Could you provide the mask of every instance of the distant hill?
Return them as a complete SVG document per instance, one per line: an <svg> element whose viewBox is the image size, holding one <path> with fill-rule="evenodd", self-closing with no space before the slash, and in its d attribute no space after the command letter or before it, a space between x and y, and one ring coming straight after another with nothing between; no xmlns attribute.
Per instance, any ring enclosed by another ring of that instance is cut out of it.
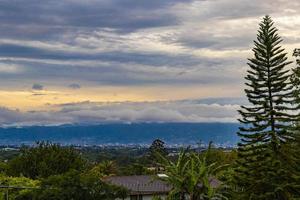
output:
<svg viewBox="0 0 300 200"><path fill-rule="evenodd" d="M207 143L210 141L225 146L232 146L236 144L238 140L236 133L238 129L238 124L234 123L138 123L134 124L113 124L91 125L73 125L53 126L49 127L45 126L37 126L17 128L0 128L0 145L9 145L32 144L36 141L47 140L67 145L73 144L76 145L98 145L105 144L116 145L121 144L125 145L132 144L149 145L154 139L159 138L166 142L167 145L185 145L196 144L200 141Z"/></svg>

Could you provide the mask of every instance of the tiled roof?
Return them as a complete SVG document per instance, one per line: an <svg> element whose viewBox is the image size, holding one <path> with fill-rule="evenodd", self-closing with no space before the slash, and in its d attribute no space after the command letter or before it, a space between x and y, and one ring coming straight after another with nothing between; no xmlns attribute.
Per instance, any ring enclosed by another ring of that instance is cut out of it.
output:
<svg viewBox="0 0 300 200"><path fill-rule="evenodd" d="M142 175L140 176L120 176L108 177L104 180L112 184L120 186L127 188L130 192L132 194L163 194L168 193L171 189L171 187L164 182L160 180L157 180L154 176Z"/></svg>
<svg viewBox="0 0 300 200"><path fill-rule="evenodd" d="M157 179L157 177L153 176L145 175L142 175L138 176L114 176L105 178L105 181L114 185L121 186L129 190L131 195L140 194L166 194L173 188L170 186L166 183L162 181ZM210 185L214 188L220 187L221 183L218 179L212 177L210 178L209 179ZM199 184L199 187L202 187L202 184Z"/></svg>

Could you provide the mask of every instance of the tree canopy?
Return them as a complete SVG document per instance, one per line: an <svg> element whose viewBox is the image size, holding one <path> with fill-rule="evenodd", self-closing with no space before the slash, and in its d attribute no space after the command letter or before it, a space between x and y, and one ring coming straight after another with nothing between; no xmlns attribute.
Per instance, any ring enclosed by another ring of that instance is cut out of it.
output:
<svg viewBox="0 0 300 200"><path fill-rule="evenodd" d="M9 164L8 174L10 175L17 176L22 175L26 177L34 179L39 178L45 178L52 175L56 175L61 174L67 172L72 169L79 170L84 169L85 161L75 149L71 147L63 147L57 144L53 144L48 142L40 142L34 147L22 147L20 155L10 161Z"/></svg>
<svg viewBox="0 0 300 200"><path fill-rule="evenodd" d="M242 106L239 112L241 116L239 120L242 125L238 134L241 138L241 142L238 145L238 158L237 167L235 175L237 181L236 183L240 188L241 199L270 200L275 200L290 199L297 187L297 181L292 164L288 161L293 160L290 156L282 147L295 139L295 128L293 124L297 123L299 119L298 106L294 104L294 87L290 80L290 71L287 66L291 63L288 59L285 50L279 45L282 41L272 20L269 16L265 16L259 26L257 38L254 42L254 47L253 49L254 57L249 59L246 80L246 87L245 92L249 102L248 106Z"/></svg>

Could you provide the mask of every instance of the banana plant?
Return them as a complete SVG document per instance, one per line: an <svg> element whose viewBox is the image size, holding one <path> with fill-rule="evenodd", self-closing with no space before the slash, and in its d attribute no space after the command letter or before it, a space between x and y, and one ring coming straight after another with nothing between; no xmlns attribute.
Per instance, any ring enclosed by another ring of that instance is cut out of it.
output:
<svg viewBox="0 0 300 200"><path fill-rule="evenodd" d="M216 172L225 166L217 166L216 163L208 163L207 160L211 148L210 144L208 150L204 154L204 155L193 152L189 152L189 149L181 150L178 157L177 161L172 161L166 157L159 155L160 164L164 167L165 171L164 172L166 176L159 178L167 183L173 188L169 194L169 199L176 200L174 199L183 200L222 200L226 198L218 192L218 188L211 184L213 181L217 181L213 176Z"/></svg>

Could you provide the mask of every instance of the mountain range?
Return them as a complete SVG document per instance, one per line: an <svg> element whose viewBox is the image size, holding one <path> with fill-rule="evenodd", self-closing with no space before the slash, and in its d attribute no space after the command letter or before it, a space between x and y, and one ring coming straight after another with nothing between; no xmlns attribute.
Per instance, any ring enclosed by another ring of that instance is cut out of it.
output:
<svg viewBox="0 0 300 200"><path fill-rule="evenodd" d="M40 126L18 127L0 128L0 145L18 145L25 144L29 145L33 144L37 141L45 140L66 145L149 145L153 140L158 138L164 141L168 145L172 146L177 145L194 145L200 143L200 142L206 144L212 141L217 145L222 146L235 146L239 139L236 134L239 124L235 123L134 123L132 124L111 124L89 125L72 125L50 126Z"/></svg>

